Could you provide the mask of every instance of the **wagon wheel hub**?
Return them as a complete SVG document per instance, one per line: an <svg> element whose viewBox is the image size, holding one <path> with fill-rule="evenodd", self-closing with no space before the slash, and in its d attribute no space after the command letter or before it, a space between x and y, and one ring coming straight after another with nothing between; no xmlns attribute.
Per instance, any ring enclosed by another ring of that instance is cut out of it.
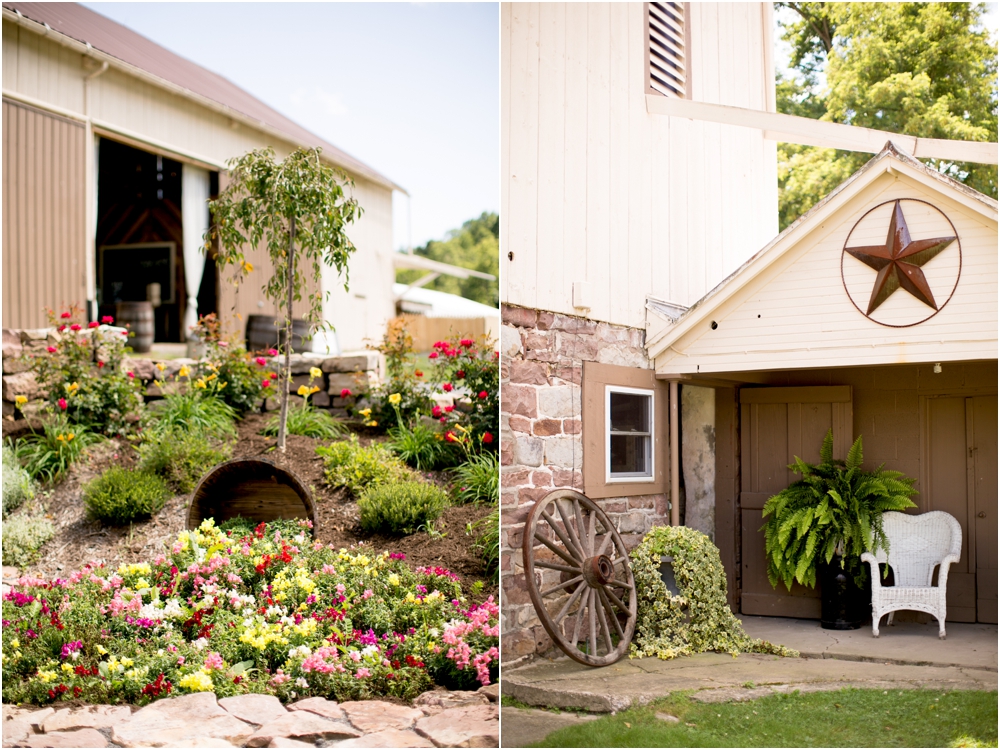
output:
<svg viewBox="0 0 1000 750"><path fill-rule="evenodd" d="M611 559L606 555L602 554L590 558L586 560L583 566L583 572L584 578L591 588L598 588L615 581L614 565Z"/></svg>

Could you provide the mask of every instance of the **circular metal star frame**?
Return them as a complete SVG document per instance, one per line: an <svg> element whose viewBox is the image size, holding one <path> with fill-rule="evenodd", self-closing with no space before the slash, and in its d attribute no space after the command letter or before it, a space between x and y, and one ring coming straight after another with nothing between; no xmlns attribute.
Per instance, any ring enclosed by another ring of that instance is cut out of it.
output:
<svg viewBox="0 0 1000 750"><path fill-rule="evenodd" d="M906 328L921 324L938 314L948 303L956 291L961 274L962 260L961 245L955 225L943 211L927 201L910 198L903 198L885 201L868 210L853 226L845 241L841 258L842 283L850 301L861 314L879 325L895 328ZM954 244L959 254L958 270L954 284L943 303L937 303L921 268L926 263ZM910 237L902 207L902 203L923 203L941 215L951 228L953 235L913 241ZM895 292L903 289L933 310L922 319L906 324L895 324L878 321L871 314ZM850 239L856 229L871 213L888 204L893 204L887 239L884 245L849 247ZM878 272L867 310L860 308L848 288L844 272L844 258L849 255Z"/></svg>

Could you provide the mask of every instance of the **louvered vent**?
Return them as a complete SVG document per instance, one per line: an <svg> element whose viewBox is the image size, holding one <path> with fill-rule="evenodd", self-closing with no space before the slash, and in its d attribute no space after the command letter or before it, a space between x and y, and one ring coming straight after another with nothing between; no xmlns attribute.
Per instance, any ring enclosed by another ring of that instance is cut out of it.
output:
<svg viewBox="0 0 1000 750"><path fill-rule="evenodd" d="M649 84L652 89L668 96L683 98L687 97L688 68L688 58L686 46L686 15L683 3L671 2L648 2Z"/></svg>

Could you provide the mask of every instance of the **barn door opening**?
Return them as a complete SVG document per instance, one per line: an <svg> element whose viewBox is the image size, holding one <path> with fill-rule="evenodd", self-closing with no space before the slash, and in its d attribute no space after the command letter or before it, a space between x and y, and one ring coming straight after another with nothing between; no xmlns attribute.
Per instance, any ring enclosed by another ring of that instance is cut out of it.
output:
<svg viewBox="0 0 1000 750"><path fill-rule="evenodd" d="M818 619L821 613L819 591L794 584L790 592L782 585L773 589L768 579L764 540L762 510L765 500L798 479L788 468L796 455L809 463L818 463L820 446L828 430L833 430L835 458L845 458L852 439L852 392L850 386L826 386L741 389L740 393L741 415L741 487L739 507L742 539L742 572L741 613L751 615L763 615Z"/></svg>

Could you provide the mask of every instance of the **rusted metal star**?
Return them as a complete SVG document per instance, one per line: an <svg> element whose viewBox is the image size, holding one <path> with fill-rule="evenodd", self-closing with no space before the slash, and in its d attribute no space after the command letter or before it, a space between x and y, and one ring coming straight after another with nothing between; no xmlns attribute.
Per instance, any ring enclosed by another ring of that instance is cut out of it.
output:
<svg viewBox="0 0 1000 750"><path fill-rule="evenodd" d="M898 199L894 205L885 246L864 246L852 248L844 248L846 252L878 272L866 314L870 315L898 289L903 288L912 295L935 310L939 310L921 267L941 252L951 243L956 240L955 236L926 239L912 241L900 204Z"/></svg>

